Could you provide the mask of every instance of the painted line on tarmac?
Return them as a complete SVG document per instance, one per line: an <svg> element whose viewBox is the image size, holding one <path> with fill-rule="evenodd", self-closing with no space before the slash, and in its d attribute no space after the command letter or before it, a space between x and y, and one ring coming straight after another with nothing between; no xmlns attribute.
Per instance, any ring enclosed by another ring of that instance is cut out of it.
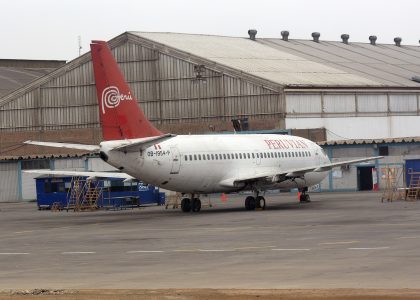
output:
<svg viewBox="0 0 420 300"><path fill-rule="evenodd" d="M349 250L383 250L391 248L389 247L359 247L355 248L346 248Z"/></svg>
<svg viewBox="0 0 420 300"><path fill-rule="evenodd" d="M349 244L358 243L361 241L339 241L335 242L326 242L320 243L317 245L336 245Z"/></svg>
<svg viewBox="0 0 420 300"><path fill-rule="evenodd" d="M96 252L92 251L75 251L73 252L63 252L60 254L65 255L83 254L96 254Z"/></svg>
<svg viewBox="0 0 420 300"><path fill-rule="evenodd" d="M308 248L275 248L270 250L277 251L309 251L312 249Z"/></svg>
<svg viewBox="0 0 420 300"><path fill-rule="evenodd" d="M163 253L166 251L160 250L136 250L132 251L128 251L126 252L127 254L142 253Z"/></svg>
<svg viewBox="0 0 420 300"><path fill-rule="evenodd" d="M398 239L419 239L420 237L420 236L405 236L401 237L396 238Z"/></svg>
<svg viewBox="0 0 420 300"><path fill-rule="evenodd" d="M0 255L28 255L31 253L22 253L24 252L18 253L19 252L15 253L11 253L13 252L7 253L9 252L2 252L4 253L0 253Z"/></svg>
<svg viewBox="0 0 420 300"><path fill-rule="evenodd" d="M21 234L34 232L34 230L25 230L27 231L22 231L12 232L15 234Z"/></svg>
<svg viewBox="0 0 420 300"><path fill-rule="evenodd" d="M198 252L233 252L236 250L232 249L198 249Z"/></svg>
<svg viewBox="0 0 420 300"><path fill-rule="evenodd" d="M268 249L275 248L275 246L251 246L247 247L242 247L234 248L235 251L251 250Z"/></svg>

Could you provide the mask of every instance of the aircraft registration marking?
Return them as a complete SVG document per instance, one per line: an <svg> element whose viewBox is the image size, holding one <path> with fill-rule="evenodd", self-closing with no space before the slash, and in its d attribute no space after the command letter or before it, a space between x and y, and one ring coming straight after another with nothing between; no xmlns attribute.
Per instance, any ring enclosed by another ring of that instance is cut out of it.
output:
<svg viewBox="0 0 420 300"><path fill-rule="evenodd" d="M147 156L152 157L156 156L157 157L168 156L170 155L170 151L168 150L164 151L166 150L157 150L153 151L147 151Z"/></svg>

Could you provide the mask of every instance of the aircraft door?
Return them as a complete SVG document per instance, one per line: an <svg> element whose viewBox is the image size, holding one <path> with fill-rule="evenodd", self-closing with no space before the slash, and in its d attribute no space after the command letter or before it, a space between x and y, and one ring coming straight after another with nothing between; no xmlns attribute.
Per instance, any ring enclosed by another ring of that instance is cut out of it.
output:
<svg viewBox="0 0 420 300"><path fill-rule="evenodd" d="M180 153L177 147L171 147L172 163L171 172L169 173L174 174L178 174L180 169L181 159Z"/></svg>

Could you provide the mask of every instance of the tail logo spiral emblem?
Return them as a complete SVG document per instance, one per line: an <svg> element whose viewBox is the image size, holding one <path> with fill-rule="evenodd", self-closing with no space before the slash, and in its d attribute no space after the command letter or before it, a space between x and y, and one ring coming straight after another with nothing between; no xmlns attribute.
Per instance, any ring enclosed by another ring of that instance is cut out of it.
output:
<svg viewBox="0 0 420 300"><path fill-rule="evenodd" d="M133 99L131 94L129 91L128 95L124 94L121 94L119 90L116 86L110 86L106 88L105 88L102 93L102 113L105 114L105 108L115 108L119 106L122 100L123 101L131 100Z"/></svg>

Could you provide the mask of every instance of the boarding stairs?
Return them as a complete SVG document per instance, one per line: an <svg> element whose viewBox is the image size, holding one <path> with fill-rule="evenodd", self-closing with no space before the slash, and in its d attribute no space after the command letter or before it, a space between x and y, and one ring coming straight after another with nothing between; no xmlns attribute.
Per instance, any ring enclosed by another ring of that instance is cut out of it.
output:
<svg viewBox="0 0 420 300"><path fill-rule="evenodd" d="M411 170L407 173L410 175L410 182L406 192L406 195L405 200L410 201L414 201L418 199L420 194L420 172L416 172Z"/></svg>

